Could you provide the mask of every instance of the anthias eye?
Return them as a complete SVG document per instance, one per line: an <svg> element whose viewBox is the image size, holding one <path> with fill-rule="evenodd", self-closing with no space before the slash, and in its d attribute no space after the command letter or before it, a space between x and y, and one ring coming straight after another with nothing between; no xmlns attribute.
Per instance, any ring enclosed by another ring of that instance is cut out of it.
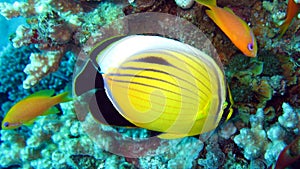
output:
<svg viewBox="0 0 300 169"><path fill-rule="evenodd" d="M251 52L253 49L253 43L249 43L248 46L248 48Z"/></svg>
<svg viewBox="0 0 300 169"><path fill-rule="evenodd" d="M8 127L9 126L9 122L5 122L4 125L4 127Z"/></svg>

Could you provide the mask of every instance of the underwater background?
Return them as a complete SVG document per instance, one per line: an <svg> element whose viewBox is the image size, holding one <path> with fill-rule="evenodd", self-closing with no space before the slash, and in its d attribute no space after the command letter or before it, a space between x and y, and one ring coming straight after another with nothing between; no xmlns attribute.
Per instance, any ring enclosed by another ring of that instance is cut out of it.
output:
<svg viewBox="0 0 300 169"><path fill-rule="evenodd" d="M283 36L279 36L279 27L285 19L287 8L293 10L296 6L288 6L286 0L238 0L217 0L218 6L230 8L251 27L258 43L258 52L256 58L251 58L244 55L232 43L222 31L205 13L206 7L191 0L107 0L95 1L73 0L60 1L56 0L39 1L37 0L19 1L0 0L0 30L1 34L0 47L0 118L1 122L10 108L25 97L40 90L53 89L58 94L71 89L75 63L78 56L83 47L88 45L88 38L101 34L100 28L121 17L136 13L149 12L158 12L171 14L185 19L197 26L210 40L216 49L223 64L227 82L231 90L235 111L231 119L217 128L209 139L202 142L197 137L187 137L170 149L152 156L146 156L138 158L123 157L104 150L98 147L85 132L76 116L73 102L67 102L59 104L60 113L39 116L30 127L24 125L17 129L0 131L0 168L52 168L56 169L73 168L144 168L177 168L181 169L198 168L249 168L253 169L268 168L277 162L290 168L299 168L300 144L299 138L300 130L300 28L299 13L295 18ZM143 130L126 131L126 129L119 129L122 133L142 138L147 137L149 133ZM289 159L290 155L298 159L292 163Z"/></svg>

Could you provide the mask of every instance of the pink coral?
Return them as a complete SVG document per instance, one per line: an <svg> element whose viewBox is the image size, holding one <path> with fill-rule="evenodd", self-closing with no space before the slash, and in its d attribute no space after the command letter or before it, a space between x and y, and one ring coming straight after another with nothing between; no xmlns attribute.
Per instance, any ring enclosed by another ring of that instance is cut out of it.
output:
<svg viewBox="0 0 300 169"><path fill-rule="evenodd" d="M23 82L23 88L27 89L36 84L39 80L40 79L46 75L57 70L60 61L65 52L66 51L45 51L47 52L39 53L31 53L30 59L31 63L26 66L24 70L24 72L28 75L26 79Z"/></svg>

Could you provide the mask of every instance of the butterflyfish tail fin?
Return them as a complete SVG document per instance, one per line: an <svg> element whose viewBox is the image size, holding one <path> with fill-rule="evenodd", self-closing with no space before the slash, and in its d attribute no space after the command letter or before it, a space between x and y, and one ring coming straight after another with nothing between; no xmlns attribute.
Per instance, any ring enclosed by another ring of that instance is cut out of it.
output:
<svg viewBox="0 0 300 169"><path fill-rule="evenodd" d="M196 2L209 8L216 6L217 6L216 1L217 0L195 0Z"/></svg>

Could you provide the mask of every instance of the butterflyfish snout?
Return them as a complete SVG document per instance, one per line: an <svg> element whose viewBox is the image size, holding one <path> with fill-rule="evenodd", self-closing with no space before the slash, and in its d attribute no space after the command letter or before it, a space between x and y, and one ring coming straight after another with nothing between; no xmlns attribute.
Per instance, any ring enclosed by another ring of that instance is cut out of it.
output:
<svg viewBox="0 0 300 169"><path fill-rule="evenodd" d="M184 43L175 40L157 36L143 35L132 35L111 38L96 45L90 53L90 57L74 80L74 90L76 95L79 95L93 87L106 89L95 92L95 97L89 104L89 108L91 113L96 120L102 123L119 126L133 126L163 133L158 137L169 139L196 135L213 130L217 127L221 120L224 114L227 120L231 113L223 113L225 109L230 109L227 98L229 93L227 89L223 71L213 58L196 48ZM96 75L92 84L87 84L89 77Z"/></svg>

